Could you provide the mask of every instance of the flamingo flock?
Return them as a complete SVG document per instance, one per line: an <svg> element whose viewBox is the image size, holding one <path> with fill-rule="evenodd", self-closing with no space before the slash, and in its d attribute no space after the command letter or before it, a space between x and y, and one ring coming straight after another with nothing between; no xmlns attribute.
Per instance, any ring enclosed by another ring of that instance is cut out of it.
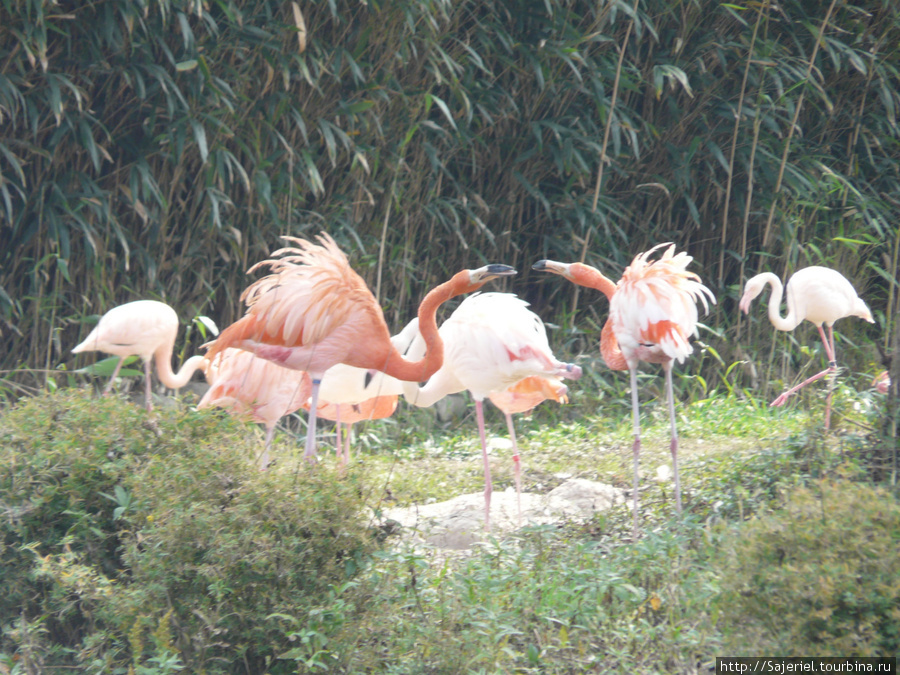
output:
<svg viewBox="0 0 900 675"><path fill-rule="evenodd" d="M268 274L248 286L241 296L247 311L206 346L206 355L190 357L176 374L170 365L179 322L175 311L165 303L143 300L111 308L73 352L100 351L121 357L103 393L108 393L125 358L136 354L144 361L145 405L150 411L150 361L154 359L160 381L172 390L184 386L199 369L211 384L198 407L218 406L266 426L265 446L258 460L260 470L269 467L274 430L279 419L304 407L309 413L304 458L315 463L317 417L336 421L338 461L350 462L350 429L353 423L392 416L402 395L412 406L431 406L446 395L467 390L473 397L484 466L485 528L489 530L492 483L484 428L483 401L488 398L504 413L511 438L517 496L521 494L521 468L512 414L529 411L547 399L566 403L568 390L563 380L579 380L583 369L553 356L543 321L512 293L479 292L488 281L514 276L517 270L498 263L459 272L424 295L415 318L393 338L373 294L329 234L320 234L314 241L284 236L288 245L247 271L268 270ZM600 334L600 353L610 370L629 370L633 429L633 529L638 534L639 457L641 445L638 369L641 362L661 365L665 376L676 512L683 512L677 456L678 442L672 374L675 362L683 364L693 351L690 338L698 334L699 306L707 313L716 300L697 273L687 270L693 258L671 244L661 244L636 255L617 283L587 264L539 260L532 269L562 276L572 283L599 291L609 301L609 317ZM767 312L775 329L789 332L806 319L819 330L829 366L783 393L770 404L778 407L804 386L837 372L833 328L836 320L853 315L874 323L870 310L842 274L822 266L797 270L785 288L775 274L763 273L748 279L738 306L745 314L767 285L772 287ZM436 316L439 306L456 296L467 296L439 328ZM826 399L824 427L830 427L831 392ZM788 313L782 318L779 306L786 293Z"/></svg>

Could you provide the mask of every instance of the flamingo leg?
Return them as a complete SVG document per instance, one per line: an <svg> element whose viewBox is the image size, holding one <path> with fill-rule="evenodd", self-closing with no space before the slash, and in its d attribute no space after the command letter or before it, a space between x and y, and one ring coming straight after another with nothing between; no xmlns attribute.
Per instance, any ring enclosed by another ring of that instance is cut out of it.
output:
<svg viewBox="0 0 900 675"><path fill-rule="evenodd" d="M113 386L115 379L119 372L123 364L126 357L121 357L113 372L111 377L107 385L103 390L102 395L108 394L111 390Z"/></svg>
<svg viewBox="0 0 900 675"><path fill-rule="evenodd" d="M316 460L316 446L315 442L316 428L316 416L319 391L322 379L312 378L311 399L308 418L308 426L304 457L308 463L314 464Z"/></svg>
<svg viewBox="0 0 900 675"><path fill-rule="evenodd" d="M637 538L638 528L639 477L639 457L641 444L640 433L640 422L637 377L637 373L636 368L630 368L630 375L632 398L633 428L634 433L633 452L633 536Z"/></svg>
<svg viewBox="0 0 900 675"><path fill-rule="evenodd" d="M260 471L266 471L270 463L270 450L274 438L276 423L273 423L266 428L266 433L264 449L258 460Z"/></svg>
<svg viewBox="0 0 900 675"><path fill-rule="evenodd" d="M336 441L335 449L337 462L341 466L343 465L342 448L342 437L341 430L340 411L341 405L337 404L335 407Z"/></svg>
<svg viewBox="0 0 900 675"><path fill-rule="evenodd" d="M145 380L145 407L148 412L152 411L151 384L151 371L150 360L144 362Z"/></svg>
<svg viewBox="0 0 900 675"><path fill-rule="evenodd" d="M828 326L828 343L826 343L826 349L830 343L830 352L828 353L829 361L829 370L836 372L837 368L835 347L834 342L833 326ZM826 404L824 424L825 431L828 431L830 427L830 419L834 380L830 379L828 387L828 393L826 399ZM825 337L820 325L819 330L825 343Z"/></svg>
<svg viewBox="0 0 900 675"><path fill-rule="evenodd" d="M482 447L485 479L485 488L484 492L485 500L485 530L490 531L490 504L492 492L492 482L489 462L486 444L486 439L483 409L483 405L481 400L475 399L476 414L480 439Z"/></svg>
<svg viewBox="0 0 900 675"><path fill-rule="evenodd" d="M352 422L347 424L346 423L345 436L344 455L344 459L345 465L349 465L350 461L350 448L352 429Z"/></svg>
<svg viewBox="0 0 900 675"><path fill-rule="evenodd" d="M513 446L513 458L514 474L517 497L518 522L521 527L521 465L513 419L511 413L505 413L508 428Z"/></svg>
<svg viewBox="0 0 900 675"><path fill-rule="evenodd" d="M674 400L674 392L672 378L672 362L670 361L663 365L666 373L666 382L667 394L670 418L671 436L670 449L672 457L675 488L676 504L677 513L680 516L682 512L681 493L678 467L677 454L678 441Z"/></svg>
<svg viewBox="0 0 900 675"><path fill-rule="evenodd" d="M818 328L829 363L828 368L808 378L799 384L783 393L770 404L770 407L777 407L783 405L789 397L807 385L832 373L836 372L837 368L835 357L833 327L829 325L829 336L827 337L821 325L816 328ZM830 423L830 408L832 392L830 390L826 401L825 424L825 429L828 430Z"/></svg>

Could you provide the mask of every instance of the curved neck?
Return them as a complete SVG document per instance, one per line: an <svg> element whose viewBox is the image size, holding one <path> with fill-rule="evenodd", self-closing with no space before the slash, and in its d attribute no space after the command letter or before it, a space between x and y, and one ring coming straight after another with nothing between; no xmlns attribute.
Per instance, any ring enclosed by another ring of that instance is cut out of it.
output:
<svg viewBox="0 0 900 675"><path fill-rule="evenodd" d="M200 369L205 372L204 362L206 361L206 357L198 355L190 358L185 362L177 373L174 373L171 366L171 348L164 348L157 351L155 355L155 359L158 377L165 386L172 389L177 389L182 387L189 381L196 370Z"/></svg>
<svg viewBox="0 0 900 675"><path fill-rule="evenodd" d="M613 330L613 324L611 319L607 319L601 332L600 348L601 354L608 367L613 370L628 370L629 367L624 355L621 350Z"/></svg>
<svg viewBox="0 0 900 675"><path fill-rule="evenodd" d="M774 273L763 273L760 277L763 277L764 281L772 287L772 292L769 299L768 306L768 314L770 321L776 329L784 331L790 331L794 329L800 321L796 316L795 310L789 294L787 303L788 313L784 318L780 314L780 308L784 293L784 287L780 279Z"/></svg>
<svg viewBox="0 0 900 675"><path fill-rule="evenodd" d="M468 270L457 273L448 281L436 287L425 296L418 309L419 331L427 348L424 357L416 361L407 361L392 344L383 372L392 377L409 382L426 382L443 364L444 347L438 331L436 313L439 306L453 297L478 290L484 283L471 284Z"/></svg>
<svg viewBox="0 0 900 675"><path fill-rule="evenodd" d="M579 285L595 289L601 291L610 301L616 290L616 285L613 281L606 277L597 269L582 263L572 263L569 268L567 275L572 282Z"/></svg>

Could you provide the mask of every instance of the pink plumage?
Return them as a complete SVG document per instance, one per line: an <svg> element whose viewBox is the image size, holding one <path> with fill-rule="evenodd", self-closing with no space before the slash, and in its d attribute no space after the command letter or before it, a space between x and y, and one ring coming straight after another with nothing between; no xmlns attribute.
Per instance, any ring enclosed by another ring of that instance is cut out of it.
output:
<svg viewBox="0 0 900 675"><path fill-rule="evenodd" d="M312 386L309 375L305 372L288 369L256 356L250 352L228 347L209 367L207 377L211 385L198 404L198 408L217 406L261 424L267 429L264 449L259 459L259 467L264 470L269 465L270 453L276 425L281 418L301 408L309 398Z"/></svg>
<svg viewBox="0 0 900 675"><path fill-rule="evenodd" d="M140 300L114 307L104 314L98 323L85 339L73 349L73 353L99 351L119 356L120 360L104 390L104 394L110 390L126 357L137 355L143 360L145 375L145 405L148 410L152 409L150 378L150 361L155 360L159 379L167 387L177 389L185 385L197 369L206 370L206 358L200 355L189 358L177 373L172 371L171 360L179 326L179 320L176 311L165 303L149 300Z"/></svg>
<svg viewBox="0 0 900 675"><path fill-rule="evenodd" d="M404 382L404 396L409 402L421 407L431 406L446 395L468 390L474 398L485 473L485 527L489 529L492 486L487 450L483 414L483 400L495 393L499 394L524 379L532 377L578 379L581 375L581 367L558 361L551 351L543 321L527 308L528 303L509 293L483 293L467 297L441 326L439 332L444 344L445 352L443 365L423 387ZM514 450L517 489L520 484L518 451ZM507 418L515 449L515 437L511 418ZM409 352L414 356L420 347L415 341Z"/></svg>

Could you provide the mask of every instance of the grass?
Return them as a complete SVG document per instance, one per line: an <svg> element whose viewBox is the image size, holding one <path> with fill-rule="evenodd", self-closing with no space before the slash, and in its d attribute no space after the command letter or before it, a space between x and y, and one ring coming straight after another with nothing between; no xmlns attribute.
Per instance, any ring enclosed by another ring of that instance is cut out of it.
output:
<svg viewBox="0 0 900 675"><path fill-rule="evenodd" d="M148 415L128 401L63 390L0 412L0 438L6 458L1 493L5 513L38 518L30 531L8 517L0 555L30 599L4 611L0 673L26 673L63 665L97 673L539 673L705 673L721 654L829 655L829 644L841 644L841 653L889 654L898 642L893 589L897 588L900 532L896 495L870 485L868 431L878 416L878 400L842 387L835 397L841 429L825 437L819 428L820 406L771 409L757 401L718 394L677 407L686 516L676 521L670 483L654 480L657 467L670 462L665 402L647 397L643 418L641 538L632 540L630 503L590 519L529 528L490 540L454 557L375 532L371 543L363 535L369 521L363 506L416 504L482 489L481 460L471 411L443 424L430 411L401 407L395 418L360 426L350 469L337 473L331 454L310 472L302 461L302 428L277 435L274 470L258 475L249 460L262 441L257 429L215 414L198 414L182 403ZM628 405L616 392L606 392L601 412L588 412L587 394L568 406L541 405L530 418L516 419L526 490L547 491L570 476L630 487L631 435ZM499 441L491 456L497 490L512 484L510 451ZM489 437L505 439L505 423L496 411L488 413ZM834 552L856 527L854 555ZM829 507L814 523L802 521L822 499ZM766 615L766 606L777 608L778 622ZM62 466L61 478L40 482ZM49 511L27 512L29 502ZM831 544L812 547L809 536ZM22 491L25 474L35 487Z"/></svg>

